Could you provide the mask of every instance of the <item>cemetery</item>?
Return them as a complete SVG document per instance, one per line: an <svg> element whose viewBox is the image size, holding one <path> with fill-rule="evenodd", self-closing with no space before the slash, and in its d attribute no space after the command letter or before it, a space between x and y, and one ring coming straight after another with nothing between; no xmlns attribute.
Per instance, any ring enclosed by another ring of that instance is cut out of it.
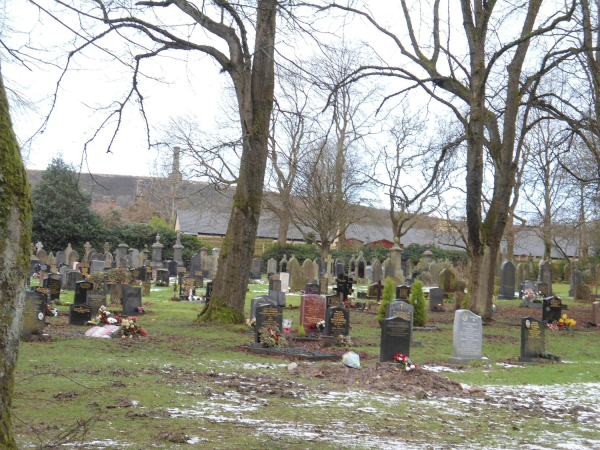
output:
<svg viewBox="0 0 600 450"><path fill-rule="evenodd" d="M411 447L469 445L480 448L536 446L536 429L559 428L543 437L545 446L557 446L565 435L580 448L600 445L600 353L600 302L572 298L578 283L553 282L551 296L543 282L518 281L510 273L501 277L493 321L489 324L457 302L465 288L458 270L445 268L426 284L386 263L380 275L368 265L357 279L351 264L329 258L322 270L308 258L300 264L292 254L283 261L253 262L245 307L246 325L196 324L194 319L210 300L212 286L210 270L204 274L201 255L193 254L186 268L182 261L171 269L171 260L163 261L159 236L150 258L126 258L117 247L113 261L101 268L74 260L71 266L35 263L27 292L20 362L17 367L15 408L17 439L21 446L81 440L100 447L143 446L157 441L160 448L186 448L219 441L225 449L240 446L249 431L257 442L284 448L396 448L402 442ZM476 429L496 423L500 424L483 437ZM317 405L320 415L300 413ZM81 279L69 284L69 275L76 273ZM158 427L154 436L143 431L149 427ZM536 293L525 300L519 290ZM110 436L106 435L105 421L112 423Z"/></svg>

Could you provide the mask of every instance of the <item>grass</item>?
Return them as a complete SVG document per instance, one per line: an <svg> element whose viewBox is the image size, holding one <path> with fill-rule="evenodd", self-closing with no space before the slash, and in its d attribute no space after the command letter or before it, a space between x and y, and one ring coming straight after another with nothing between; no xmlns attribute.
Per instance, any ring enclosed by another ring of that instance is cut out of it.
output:
<svg viewBox="0 0 600 450"><path fill-rule="evenodd" d="M583 329L581 321L573 333L547 332L547 349L558 352L569 364L510 367L501 364L475 362L443 375L470 386L506 386L502 392L512 392L521 400L504 403L509 396L503 394L494 400L425 398L420 400L397 391L372 391L363 385L349 388L324 379L288 372L286 360L267 358L239 351L239 347L253 338L244 327L200 325L192 323L203 305L184 302L171 302L172 288L153 288L150 297L143 299L147 313L138 319L149 335L138 339L92 339L83 337L84 328L68 326L66 316L48 319L52 343L21 343L14 399L15 430L20 448L41 448L58 442L79 444L79 448L224 448L364 448L392 446L404 442L409 447L470 445L475 446L518 447L537 442L544 429L552 429L543 442L550 447L559 443L562 436L585 448L600 445L600 425L578 420L577 411L561 414L532 403L527 409L518 406L531 396L544 403L535 390L558 385L555 397L581 398L574 403L586 406L586 390L599 391L598 348L600 332ZM429 323L440 327L440 332L414 332L414 339L423 345L411 348L411 358L420 364L443 365L452 354L452 311L428 316ZM513 363L519 353L519 321L503 317L484 329L484 353L491 362ZM374 365L379 353L380 330L374 314L351 312L351 333L358 345L354 350L376 358L362 363ZM300 295L288 295L284 317L293 320L292 330L298 329ZM267 284L252 284L245 303L247 316L251 297L265 294ZM518 301L501 300L496 303L500 311L517 311ZM567 300L570 314L580 314L586 306ZM71 303L74 293L66 291L60 299ZM326 370L339 362L317 363ZM557 285L555 291L569 290L567 285ZM59 312L66 313L69 306L58 306ZM562 395L563 386L573 391Z"/></svg>

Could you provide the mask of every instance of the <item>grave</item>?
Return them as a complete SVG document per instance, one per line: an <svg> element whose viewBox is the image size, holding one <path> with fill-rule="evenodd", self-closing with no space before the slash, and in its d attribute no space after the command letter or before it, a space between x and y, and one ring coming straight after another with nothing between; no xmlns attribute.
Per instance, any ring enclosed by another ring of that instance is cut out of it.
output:
<svg viewBox="0 0 600 450"><path fill-rule="evenodd" d="M349 335L349 310L343 308L339 306L333 306L327 309L325 320L325 325L324 336L336 336L340 335L347 336Z"/></svg>
<svg viewBox="0 0 600 450"><path fill-rule="evenodd" d="M123 285L123 314L128 315L136 315L141 313L137 309L142 307L142 292L141 288Z"/></svg>
<svg viewBox="0 0 600 450"><path fill-rule="evenodd" d="M251 300L250 311L250 320L254 319L256 316L256 307L260 305L263 305L268 304L274 306L278 306L274 300L268 296L260 296Z"/></svg>
<svg viewBox="0 0 600 450"><path fill-rule="evenodd" d="M452 364L463 364L473 360L482 360L482 322L481 317L468 310L459 309L455 311L453 331L453 338L454 356L449 358L448 362Z"/></svg>
<svg viewBox="0 0 600 450"><path fill-rule="evenodd" d="M377 259L372 265L372 279L374 283L381 282L383 282L384 278L383 277L383 269L381 264Z"/></svg>
<svg viewBox="0 0 600 450"><path fill-rule="evenodd" d="M25 301L22 314L23 316L23 325L21 333L21 339L25 340L29 340L32 335L38 335L42 333L44 328L46 307L47 303L47 295L38 291L25 291Z"/></svg>
<svg viewBox="0 0 600 450"><path fill-rule="evenodd" d="M156 285L158 286L162 285L163 286L169 286L170 276L169 271L166 269L157 269L156 272Z"/></svg>
<svg viewBox="0 0 600 450"><path fill-rule="evenodd" d="M84 303L82 304L76 303L69 306L69 325L81 326L85 326L91 320L92 316L92 308Z"/></svg>
<svg viewBox="0 0 600 450"><path fill-rule="evenodd" d="M430 289L429 294L429 310L432 311L436 311L440 310L435 306L438 305L442 305L443 308L444 292L441 288L439 288L435 287Z"/></svg>
<svg viewBox="0 0 600 450"><path fill-rule="evenodd" d="M592 306L591 323L595 326L600 326L600 301L597 301L592 304Z"/></svg>
<svg viewBox="0 0 600 450"><path fill-rule="evenodd" d="M446 293L453 293L455 290L455 285L456 277L453 271L449 268L444 268L439 274L439 285L442 290Z"/></svg>
<svg viewBox="0 0 600 450"><path fill-rule="evenodd" d="M300 323L304 328L306 333L317 331L316 328L316 324L325 318L325 313L327 308L325 296L309 294L301 296L300 313Z"/></svg>
<svg viewBox="0 0 600 450"><path fill-rule="evenodd" d="M57 279L54 274L45 280L45 287L49 288L50 296L50 300L53 301L60 300L61 284L60 277Z"/></svg>
<svg viewBox="0 0 600 450"><path fill-rule="evenodd" d="M368 287L367 294L367 298L370 299L375 299L380 300L381 298L383 287L382 283L379 280L379 282L371 284Z"/></svg>
<svg viewBox="0 0 600 450"><path fill-rule="evenodd" d="M383 320L381 326L380 357L380 362L393 362L395 355L399 353L410 357L410 347L412 331L412 321L399 316L395 317L389 317Z"/></svg>
<svg viewBox="0 0 600 450"><path fill-rule="evenodd" d="M211 281L209 282L207 282L206 286L205 295L205 299L207 305L209 301L210 300L213 288L213 282Z"/></svg>
<svg viewBox="0 0 600 450"><path fill-rule="evenodd" d="M531 317L525 317L521 319L521 356L517 359L521 362L537 363L545 350L545 339L546 321L539 321Z"/></svg>
<svg viewBox="0 0 600 450"><path fill-rule="evenodd" d="M282 320L283 322L283 308L272 304L259 304L255 309L255 316L256 320L255 329L255 343L260 343L259 336L259 330L264 327L273 329L277 328L283 334Z"/></svg>
<svg viewBox="0 0 600 450"><path fill-rule="evenodd" d="M320 295L320 285L316 283L310 283L306 285L305 290L305 294L313 294Z"/></svg>
<svg viewBox="0 0 600 450"><path fill-rule="evenodd" d="M509 261L504 261L501 266L500 275L500 292L498 298L501 299L515 299L515 267L513 263Z"/></svg>
<svg viewBox="0 0 600 450"><path fill-rule="evenodd" d="M252 280L260 280L261 278L261 262L262 262L261 258L255 258L252 260L252 264L249 278Z"/></svg>
<svg viewBox="0 0 600 450"><path fill-rule="evenodd" d="M580 285L575 288L575 300L588 301L592 300L592 295L590 286L584 285Z"/></svg>
<svg viewBox="0 0 600 450"><path fill-rule="evenodd" d="M352 285L357 283L351 278L346 275L337 278L337 286L333 289L338 293L338 297L341 303L347 300L349 295L354 292Z"/></svg>
<svg viewBox="0 0 600 450"><path fill-rule="evenodd" d="M92 317L96 316L98 311L101 306L106 306L106 295L104 291L96 290L88 290L86 293L86 304L91 307L91 313Z"/></svg>
<svg viewBox="0 0 600 450"><path fill-rule="evenodd" d="M570 283L569 297L575 297L575 295L577 287L582 285L583 283L583 275L581 271L579 270L574 270L571 275Z"/></svg>
<svg viewBox="0 0 600 450"><path fill-rule="evenodd" d="M189 300L190 294L195 295L195 279L191 277L180 277L179 300L184 301Z"/></svg>
<svg viewBox="0 0 600 450"><path fill-rule="evenodd" d="M537 291L541 296L545 298L552 294L550 294L550 292L548 283L544 282L538 282L537 285Z"/></svg>
<svg viewBox="0 0 600 450"><path fill-rule="evenodd" d="M406 285L400 285L396 287L396 300L401 300L407 302L411 292L411 287Z"/></svg>
<svg viewBox="0 0 600 450"><path fill-rule="evenodd" d="M93 284L85 280L83 280L76 283L74 301L75 304L86 304L86 292L93 289Z"/></svg>
<svg viewBox="0 0 600 450"><path fill-rule="evenodd" d="M151 283L149 282L143 282L142 285L141 290L142 288L142 297L149 297L150 295Z"/></svg>
<svg viewBox="0 0 600 450"><path fill-rule="evenodd" d="M562 314L562 303L561 299L555 296L554 296L543 299L542 306L542 320L551 323L560 319Z"/></svg>

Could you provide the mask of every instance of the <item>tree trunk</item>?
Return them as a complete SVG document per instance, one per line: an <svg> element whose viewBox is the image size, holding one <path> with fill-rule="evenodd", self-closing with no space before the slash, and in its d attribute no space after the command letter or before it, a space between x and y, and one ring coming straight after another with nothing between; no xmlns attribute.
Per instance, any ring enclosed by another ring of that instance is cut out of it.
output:
<svg viewBox="0 0 600 450"><path fill-rule="evenodd" d="M28 181L10 119L8 103L1 73L0 74L0 349L2 353L0 360L0 449L17 449L12 432L11 410L14 381L14 372L17 361L22 323L22 311L24 303L26 278L29 270L28 250L31 240L31 213L32 209L29 185Z"/></svg>
<svg viewBox="0 0 600 450"><path fill-rule="evenodd" d="M283 213L283 212L278 215L279 219L278 238L278 244L285 244L287 241L287 234L289 229L290 223L290 218L289 214Z"/></svg>
<svg viewBox="0 0 600 450"><path fill-rule="evenodd" d="M476 314L480 315L485 322L491 320L492 312L492 299L494 284L495 262L495 256L498 250L486 246L483 255L476 255L471 257L471 274L470 301L470 310Z"/></svg>
<svg viewBox="0 0 600 450"><path fill-rule="evenodd" d="M210 303L199 315L197 320L205 322L242 323L244 319L244 309L251 262L253 255L262 199L264 178L268 151L268 138L273 101L274 81L274 48L276 17L276 0L259 0L258 4L255 51L251 70L247 67L239 67L232 75L236 91L244 141L238 182L234 196L232 210L222 248Z"/></svg>

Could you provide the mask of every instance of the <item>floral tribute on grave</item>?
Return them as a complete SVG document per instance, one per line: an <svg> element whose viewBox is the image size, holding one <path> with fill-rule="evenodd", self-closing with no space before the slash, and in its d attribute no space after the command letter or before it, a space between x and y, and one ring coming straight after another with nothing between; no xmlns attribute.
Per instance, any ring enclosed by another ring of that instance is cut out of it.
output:
<svg viewBox="0 0 600 450"><path fill-rule="evenodd" d="M132 338L139 335L146 336L147 332L143 327L138 324L136 316L130 316L123 319L117 316L113 316L111 312L104 306L101 306L96 317L87 323L92 326L84 335L91 337L120 338Z"/></svg>
<svg viewBox="0 0 600 450"><path fill-rule="evenodd" d="M548 323L547 326L549 329L559 331L567 331L571 329L571 327L575 326L577 322L573 319L568 318L567 314L563 314L559 320L552 323Z"/></svg>
<svg viewBox="0 0 600 450"><path fill-rule="evenodd" d="M259 342L266 348L285 348L290 346L284 334L276 327L263 327L258 330L259 338Z"/></svg>
<svg viewBox="0 0 600 450"><path fill-rule="evenodd" d="M46 305L46 316L49 317L57 317L58 315L58 311L56 307L51 305Z"/></svg>
<svg viewBox="0 0 600 450"><path fill-rule="evenodd" d="M408 356L399 353L394 356L394 361L398 366L400 370L410 371L418 368L418 365L412 362Z"/></svg>

